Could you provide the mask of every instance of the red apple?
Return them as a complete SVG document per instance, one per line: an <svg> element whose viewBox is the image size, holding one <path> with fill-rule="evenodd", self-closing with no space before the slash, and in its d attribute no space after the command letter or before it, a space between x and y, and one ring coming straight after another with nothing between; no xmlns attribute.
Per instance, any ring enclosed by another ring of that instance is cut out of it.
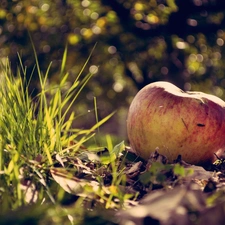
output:
<svg viewBox="0 0 225 225"><path fill-rule="evenodd" d="M166 82L156 82L148 85L141 89L134 98L130 106L127 119L127 132L131 147L138 155L147 160L150 155L157 149L159 153L165 155L171 163L179 155L181 155L183 160L192 164L203 164L215 159L215 153L222 152L225 148L225 102L218 97L200 92L184 92L173 84Z"/></svg>

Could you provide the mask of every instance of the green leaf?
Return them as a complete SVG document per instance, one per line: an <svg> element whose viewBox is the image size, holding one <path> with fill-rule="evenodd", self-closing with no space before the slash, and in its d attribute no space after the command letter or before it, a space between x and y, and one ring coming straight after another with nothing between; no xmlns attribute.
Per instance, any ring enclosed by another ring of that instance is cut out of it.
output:
<svg viewBox="0 0 225 225"><path fill-rule="evenodd" d="M124 151L125 147L124 141L123 141L121 142L114 147L112 151L112 154L113 152L116 156L117 158L121 152Z"/></svg>
<svg viewBox="0 0 225 225"><path fill-rule="evenodd" d="M174 168L173 169L175 175L178 175L184 177L185 175L185 171L184 167L179 164L175 164Z"/></svg>

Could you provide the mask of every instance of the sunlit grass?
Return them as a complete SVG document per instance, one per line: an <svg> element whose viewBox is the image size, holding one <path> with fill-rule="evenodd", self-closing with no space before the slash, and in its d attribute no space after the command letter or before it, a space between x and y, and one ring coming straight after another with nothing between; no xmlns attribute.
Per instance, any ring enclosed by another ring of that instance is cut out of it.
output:
<svg viewBox="0 0 225 225"><path fill-rule="evenodd" d="M1 72L0 93L0 198L2 221L12 221L8 216L11 210L15 211L14 215L20 225L23 214L25 218L37 217L37 222L44 208L45 216L41 219L42 223L54 224L54 220L64 224L77 224L82 223L83 217L86 212L83 208L80 208L80 204L86 205L91 208L92 201L104 208L118 208L123 207L124 201L130 197L123 192L119 185L125 182L120 155L125 146L123 142L114 147L111 137L107 135L100 139L105 139L105 147L101 146L95 137L96 133L100 134L99 127L112 117L114 112L99 121L96 97L93 102L96 122L93 126L85 130L74 128L73 124L76 118L73 108L79 95L93 74L87 74L83 79L81 75L88 62L89 57L74 81L69 87L67 81L69 74L65 70L67 50L66 47L62 60L60 75L60 83L54 86L49 84L48 77L51 63L46 72L42 72L36 57L36 65L34 69L38 71L40 91L35 97L31 98L28 88L33 74L29 74L30 80L26 80L28 74L19 56L20 64L16 75L12 74L9 60L0 63ZM61 205L68 194L77 196L72 212ZM107 174L112 174L110 184L105 184L103 177ZM23 210L28 210L27 205L33 205L28 216ZM75 223L74 216L81 218ZM34 214L33 209L41 211ZM89 170L92 163L93 170Z"/></svg>

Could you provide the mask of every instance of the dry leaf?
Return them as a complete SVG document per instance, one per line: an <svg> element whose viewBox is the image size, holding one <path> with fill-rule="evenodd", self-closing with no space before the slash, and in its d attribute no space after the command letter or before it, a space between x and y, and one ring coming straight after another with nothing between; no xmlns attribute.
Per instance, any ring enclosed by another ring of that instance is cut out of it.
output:
<svg viewBox="0 0 225 225"><path fill-rule="evenodd" d="M77 194L81 192L82 192L83 189L81 184L80 183L80 179L77 178L72 175L74 174L69 173L66 169L62 168L53 168L55 169L51 169L50 171L54 180L67 192L71 194Z"/></svg>
<svg viewBox="0 0 225 225"><path fill-rule="evenodd" d="M120 212L119 215L122 220L121 225L126 225L131 224L142 225L146 224L146 220L152 219L159 222L158 224L165 225L190 225L191 221L189 209L193 211L202 211L205 206L205 199L203 194L201 190L191 186L189 187L179 187L172 190L166 191L160 190L153 192L149 194L141 201L139 205L132 208L126 211Z"/></svg>

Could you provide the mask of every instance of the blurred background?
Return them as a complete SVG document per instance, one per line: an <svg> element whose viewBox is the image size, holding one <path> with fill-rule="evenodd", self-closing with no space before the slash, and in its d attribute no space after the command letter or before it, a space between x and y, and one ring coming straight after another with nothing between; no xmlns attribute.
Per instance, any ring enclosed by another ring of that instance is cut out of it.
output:
<svg viewBox="0 0 225 225"><path fill-rule="evenodd" d="M137 91L147 84L155 81L162 80L170 81L184 90L199 90L216 95L225 100L225 51L224 47L225 35L225 0L219 0L94 0L0 0L0 58L9 57L12 68L15 73L19 64L18 53L22 59L23 65L27 67L27 78L33 73L30 89L34 95L38 90L37 73L34 69L35 61L31 43L29 33L35 46L41 70L45 73L50 63L52 63L49 74L49 83L55 84L59 82L61 61L66 44L68 44L68 54L66 66L69 73L69 78L72 83L84 64L95 44L97 45L82 76L90 72L95 74L89 82L75 104L74 110L78 118L75 122L75 126L82 128L88 128L95 123L94 104L95 96L97 100L99 120L113 111L118 111L115 115L106 125L102 127L100 131L117 135L121 138L126 140L126 118L129 105Z"/></svg>

